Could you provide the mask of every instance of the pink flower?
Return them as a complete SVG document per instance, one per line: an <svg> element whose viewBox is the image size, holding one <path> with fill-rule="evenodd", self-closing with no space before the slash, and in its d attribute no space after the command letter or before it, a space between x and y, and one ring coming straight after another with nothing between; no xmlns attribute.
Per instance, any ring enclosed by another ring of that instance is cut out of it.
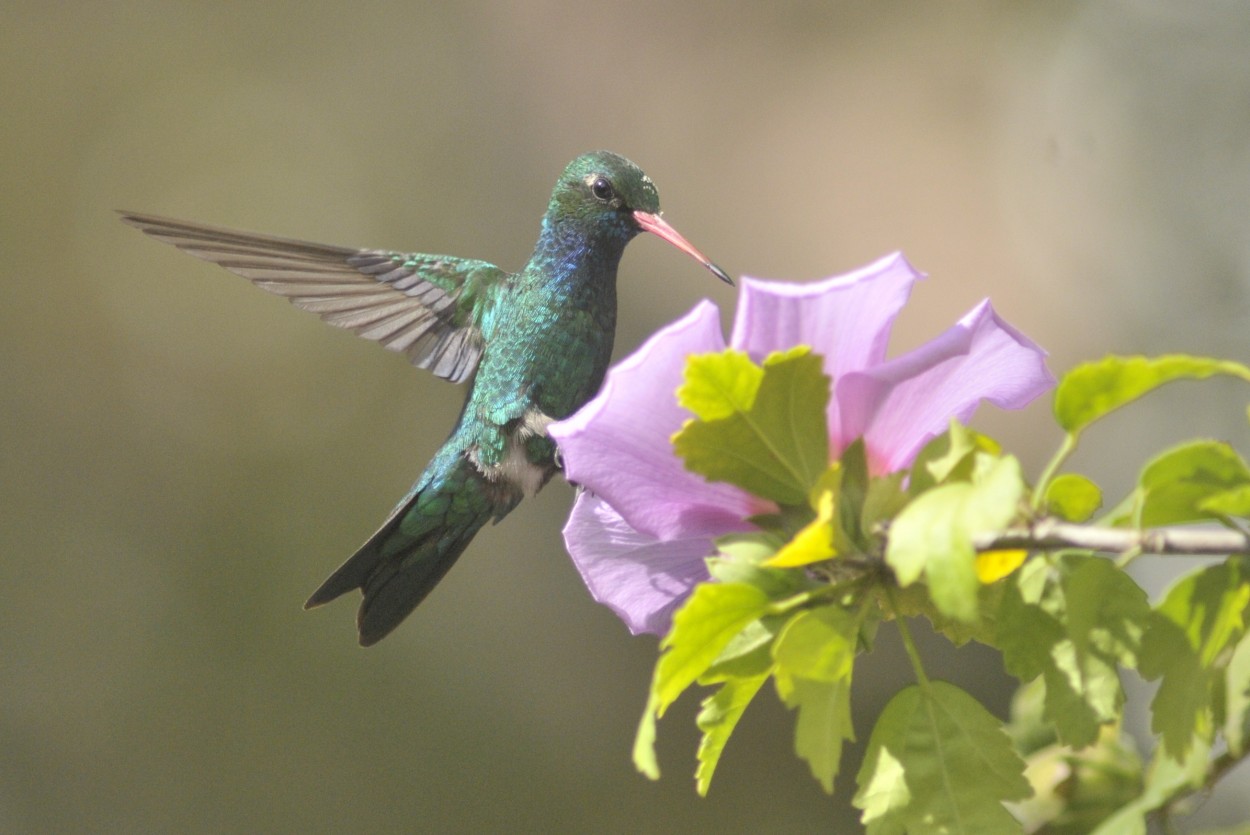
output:
<svg viewBox="0 0 1250 835"><path fill-rule="evenodd" d="M1044 364L1045 352L1001 320L985 300L944 334L905 355L887 360L885 354L892 324L919 275L899 252L851 273L812 283L796 284L744 279L732 335L726 347L716 306L707 300L650 338L639 350L611 370L599 395L570 418L552 425L549 431L559 444L567 478L583 487L564 531L566 545L594 598L616 612L633 632L666 633L673 614L696 584L709 578L703 559L714 552L713 538L752 527L745 519L765 507L759 499L730 484L712 483L685 469L669 439L691 415L677 404L674 392L681 383L687 355L736 348L758 362L770 353L803 344L822 356L834 389L827 409L832 455L862 435L873 472L886 473L907 467L925 443L945 430L952 418L966 422L984 399L1004 408L1020 408L1053 386L1055 380Z"/></svg>

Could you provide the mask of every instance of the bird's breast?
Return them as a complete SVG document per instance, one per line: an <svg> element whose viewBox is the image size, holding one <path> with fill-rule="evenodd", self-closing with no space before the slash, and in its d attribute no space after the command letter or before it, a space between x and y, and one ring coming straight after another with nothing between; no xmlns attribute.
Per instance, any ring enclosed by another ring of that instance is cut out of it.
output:
<svg viewBox="0 0 1250 835"><path fill-rule="evenodd" d="M473 447L469 452L469 459L489 481L501 486L510 486L528 497L537 493L555 470L554 459L549 449L536 450L536 446L545 446L547 427L554 419L536 408L530 408L520 419L503 430L498 443Z"/></svg>

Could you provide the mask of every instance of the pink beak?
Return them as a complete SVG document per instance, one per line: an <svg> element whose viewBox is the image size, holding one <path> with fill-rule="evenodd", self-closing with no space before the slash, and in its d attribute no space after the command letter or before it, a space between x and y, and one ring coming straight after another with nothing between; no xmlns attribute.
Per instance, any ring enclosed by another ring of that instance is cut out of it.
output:
<svg viewBox="0 0 1250 835"><path fill-rule="evenodd" d="M658 214L635 210L632 216L643 230L654 234L694 258L721 280L732 286L734 283L728 274L713 263L693 246Z"/></svg>

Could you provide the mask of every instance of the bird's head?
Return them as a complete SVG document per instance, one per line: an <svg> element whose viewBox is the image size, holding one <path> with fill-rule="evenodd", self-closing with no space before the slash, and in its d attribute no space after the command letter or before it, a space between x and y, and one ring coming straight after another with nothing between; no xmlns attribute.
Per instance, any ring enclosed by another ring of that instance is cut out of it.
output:
<svg viewBox="0 0 1250 835"><path fill-rule="evenodd" d="M732 285L732 281L727 274L699 252L661 217L658 193L652 180L633 162L610 151L597 151L579 156L567 166L554 189L548 211L548 219L563 224L572 222L587 239L605 238L616 240L622 245L642 231L651 232L693 257L722 280Z"/></svg>

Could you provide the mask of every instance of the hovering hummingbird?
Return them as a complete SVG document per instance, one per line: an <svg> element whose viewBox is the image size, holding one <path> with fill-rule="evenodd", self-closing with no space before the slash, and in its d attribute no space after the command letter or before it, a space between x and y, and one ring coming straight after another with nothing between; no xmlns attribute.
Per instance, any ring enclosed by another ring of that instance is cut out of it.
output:
<svg viewBox="0 0 1250 835"><path fill-rule="evenodd" d="M311 595L304 608L319 606L359 587L364 595L357 616L360 644L370 646L389 634L436 586L488 519L497 522L546 483L559 467L546 426L575 412L598 391L609 363L615 331L617 269L626 244L640 232L651 232L690 255L726 283L734 282L662 219L655 185L634 163L612 152L600 151L578 157L565 168L552 193L533 254L523 270L511 274L487 262L440 255L338 247L236 231L124 211L121 220L192 255L220 265L327 321L407 355L412 363L452 382L471 382L457 426L412 487L373 536Z"/></svg>

